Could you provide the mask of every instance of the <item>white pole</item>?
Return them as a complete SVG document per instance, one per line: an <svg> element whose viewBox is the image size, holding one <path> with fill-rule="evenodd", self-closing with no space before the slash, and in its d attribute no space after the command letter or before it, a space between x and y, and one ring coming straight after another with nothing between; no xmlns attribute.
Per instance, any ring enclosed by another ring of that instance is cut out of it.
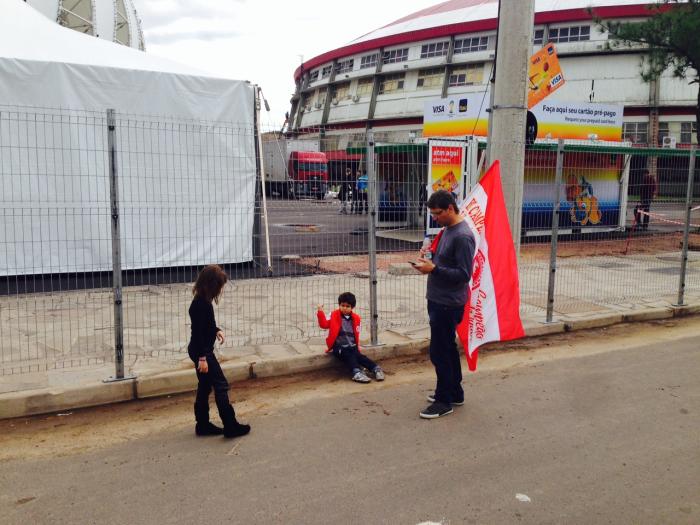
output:
<svg viewBox="0 0 700 525"><path fill-rule="evenodd" d="M263 218L265 234L265 238L267 261L267 270L268 274L272 274L271 254L270 245L267 206L266 196L265 175L264 163L260 125L260 112L262 95L259 86L255 86L256 100L255 106L257 127L256 131L257 139L257 145L260 170L262 196Z"/></svg>

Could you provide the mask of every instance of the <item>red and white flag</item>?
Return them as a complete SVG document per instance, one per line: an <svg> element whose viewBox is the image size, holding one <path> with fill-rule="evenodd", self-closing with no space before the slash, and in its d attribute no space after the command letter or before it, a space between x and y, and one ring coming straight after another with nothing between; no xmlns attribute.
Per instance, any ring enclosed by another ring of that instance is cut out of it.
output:
<svg viewBox="0 0 700 525"><path fill-rule="evenodd" d="M465 316L457 328L457 333L465 349L469 369L475 372L479 347L487 342L511 340L523 337L524 333L519 311L520 305L519 283L517 262L504 199L500 174L500 162L496 160L460 207L460 213L470 227L475 238L475 252L469 299L465 307Z"/></svg>

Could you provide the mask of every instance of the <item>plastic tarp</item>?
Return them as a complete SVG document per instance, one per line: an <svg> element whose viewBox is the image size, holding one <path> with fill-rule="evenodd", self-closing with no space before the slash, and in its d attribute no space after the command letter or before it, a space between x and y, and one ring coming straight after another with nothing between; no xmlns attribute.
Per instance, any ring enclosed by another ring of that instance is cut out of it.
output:
<svg viewBox="0 0 700 525"><path fill-rule="evenodd" d="M106 109L116 110L115 136L120 213L122 268L153 268L251 261L255 180L254 101L253 86L246 82L212 77L182 65L58 26L19 0L0 0L0 207L0 276L110 270L112 266L109 171Z"/></svg>

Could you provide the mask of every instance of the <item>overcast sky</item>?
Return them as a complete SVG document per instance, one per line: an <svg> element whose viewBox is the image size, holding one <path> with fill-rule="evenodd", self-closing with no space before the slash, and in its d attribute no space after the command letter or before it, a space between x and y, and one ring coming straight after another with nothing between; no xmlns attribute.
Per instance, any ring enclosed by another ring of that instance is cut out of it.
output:
<svg viewBox="0 0 700 525"><path fill-rule="evenodd" d="M415 11L438 4L445 0L356 0L336 3L325 0L133 0L142 21L147 52L174 60L222 77L247 80L260 85L271 107L269 119L264 114L261 120L265 126L281 127L285 113L290 107L289 100L294 90L293 73L300 63L300 54L306 60L346 44L358 37Z"/></svg>

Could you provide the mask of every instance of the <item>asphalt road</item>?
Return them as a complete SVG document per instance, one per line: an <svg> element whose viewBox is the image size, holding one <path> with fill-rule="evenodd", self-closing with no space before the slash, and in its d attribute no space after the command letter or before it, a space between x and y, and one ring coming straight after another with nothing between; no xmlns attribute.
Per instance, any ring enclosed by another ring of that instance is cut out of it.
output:
<svg viewBox="0 0 700 525"><path fill-rule="evenodd" d="M273 257L279 257L284 255L323 256L344 255L360 253L367 254L368 230L368 214L339 214L340 203L337 199L320 201L312 199L291 200L281 199L269 199L268 205L270 245ZM380 251L416 248L418 245L377 237L377 247Z"/></svg>
<svg viewBox="0 0 700 525"><path fill-rule="evenodd" d="M466 405L445 418L425 422L416 416L435 380L427 362L386 362L389 377L383 384L356 385L334 371L285 383L248 382L234 388L233 395L244 420L254 425L251 435L238 440L193 437L189 396L77 412L73 414L0 423L0 515L4 524L55 523L304 523L450 523L662 523L700 523L700 362L697 336L700 320L695 319L624 326L513 344L508 352L486 354L479 372L465 377Z"/></svg>

